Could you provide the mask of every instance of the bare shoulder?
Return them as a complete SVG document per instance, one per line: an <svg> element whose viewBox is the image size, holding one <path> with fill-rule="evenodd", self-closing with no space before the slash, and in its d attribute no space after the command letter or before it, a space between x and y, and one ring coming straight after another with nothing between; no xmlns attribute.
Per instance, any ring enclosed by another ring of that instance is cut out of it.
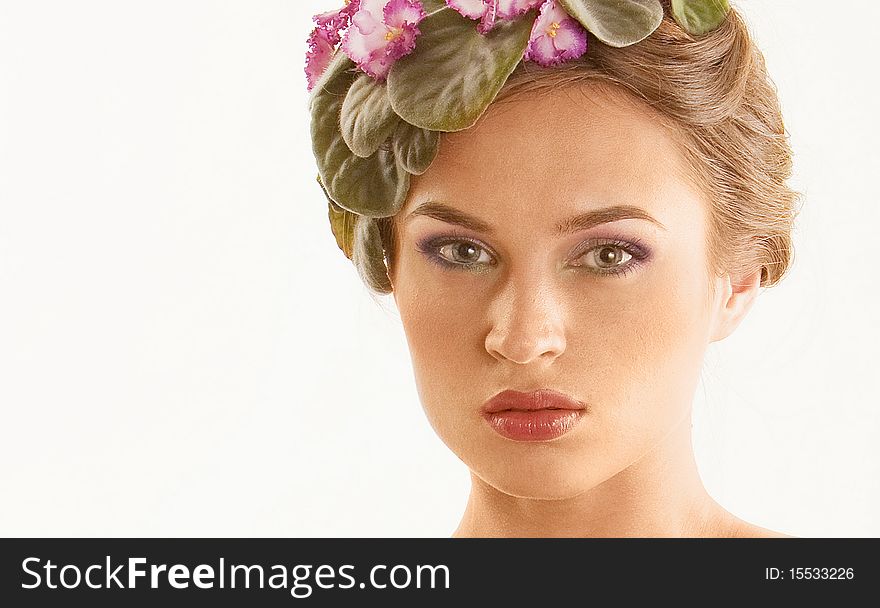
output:
<svg viewBox="0 0 880 608"><path fill-rule="evenodd" d="M742 520L737 519L730 524L726 531L725 536L733 538L796 538L796 537L749 523Z"/></svg>
<svg viewBox="0 0 880 608"><path fill-rule="evenodd" d="M703 536L730 538L797 538L790 535L753 524L734 515L716 503L716 512L706 527Z"/></svg>

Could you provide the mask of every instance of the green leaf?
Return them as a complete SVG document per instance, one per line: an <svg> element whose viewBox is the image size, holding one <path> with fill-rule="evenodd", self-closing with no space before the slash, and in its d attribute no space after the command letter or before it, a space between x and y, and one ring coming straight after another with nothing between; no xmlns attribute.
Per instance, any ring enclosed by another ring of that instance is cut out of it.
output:
<svg viewBox="0 0 880 608"><path fill-rule="evenodd" d="M343 252L348 259L352 259L355 237L355 224L358 216L340 207L332 200L324 187L319 174L317 181L321 188L328 202L328 215L332 232L338 246Z"/></svg>
<svg viewBox="0 0 880 608"><path fill-rule="evenodd" d="M355 228L355 252L352 259L361 274L367 281L371 288L381 292L390 293L392 288L384 258L384 251L380 233L375 219L363 216L359 216Z"/></svg>
<svg viewBox="0 0 880 608"><path fill-rule="evenodd" d="M473 125L494 99L508 77L520 62L528 41L535 16L533 11L515 20L502 20L485 36L477 32L477 23L452 10L442 10L424 19L420 25L421 34L417 40L415 50L395 63L388 76L388 89L394 111L406 121L420 128L445 132L463 130Z"/></svg>
<svg viewBox="0 0 880 608"><path fill-rule="evenodd" d="M674 20L686 31L692 35L703 35L717 28L725 19L730 7L727 0L672 0L672 12Z"/></svg>
<svg viewBox="0 0 880 608"><path fill-rule="evenodd" d="M339 127L339 117L346 93L358 74L354 69L354 63L341 52L337 52L327 69L313 89L310 102L312 146L322 182L328 194L337 205L359 215L374 217L385 217L393 215L401 208L409 189L410 176L394 157L393 152L381 148L369 158L360 157L351 152L344 140Z"/></svg>
<svg viewBox="0 0 880 608"><path fill-rule="evenodd" d="M658 0L558 0L560 5L598 39L609 46L622 47L641 41L652 33L661 23L663 16L663 7Z"/></svg>
<svg viewBox="0 0 880 608"><path fill-rule="evenodd" d="M392 134L400 119L393 111L385 84L364 73L356 78L348 91L342 106L340 118L341 133L348 147L359 157L368 157L375 153L383 142Z"/></svg>
<svg viewBox="0 0 880 608"><path fill-rule="evenodd" d="M409 173L419 175L425 172L433 161L439 149L439 132L420 128L401 120L393 136L393 149L395 157Z"/></svg>
<svg viewBox="0 0 880 608"><path fill-rule="evenodd" d="M355 232L354 230L358 216L330 202L328 206L328 214L332 230L337 244L348 259L352 259L355 237Z"/></svg>
<svg viewBox="0 0 880 608"><path fill-rule="evenodd" d="M440 10L447 9L448 5L446 4L445 0L421 0L425 12L429 15Z"/></svg>

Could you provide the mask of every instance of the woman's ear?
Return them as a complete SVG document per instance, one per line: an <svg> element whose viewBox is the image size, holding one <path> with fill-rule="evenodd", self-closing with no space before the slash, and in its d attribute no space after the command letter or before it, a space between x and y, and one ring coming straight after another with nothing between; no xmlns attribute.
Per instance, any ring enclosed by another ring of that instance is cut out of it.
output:
<svg viewBox="0 0 880 608"><path fill-rule="evenodd" d="M759 292L762 274L762 270L760 267L748 274L734 277L728 274L718 280L716 296L715 312L712 330L710 336L710 342L719 341L732 334L750 309Z"/></svg>

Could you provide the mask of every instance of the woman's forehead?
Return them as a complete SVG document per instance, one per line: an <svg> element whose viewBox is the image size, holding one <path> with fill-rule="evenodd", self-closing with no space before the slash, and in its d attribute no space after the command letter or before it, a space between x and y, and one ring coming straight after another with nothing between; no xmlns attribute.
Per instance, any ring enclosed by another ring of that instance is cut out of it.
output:
<svg viewBox="0 0 880 608"><path fill-rule="evenodd" d="M694 198L696 193L685 178L683 159L674 139L665 127L635 105L617 102L606 96L584 99L582 93L559 90L539 95L523 95L492 107L475 126L467 130L443 135L438 156L423 175L413 177L410 192L401 214L405 219L418 207L434 202L445 204L470 215L512 219L534 217L537 210L545 223L557 224L574 215L610 207L629 206L643 209L661 224L675 202Z"/></svg>

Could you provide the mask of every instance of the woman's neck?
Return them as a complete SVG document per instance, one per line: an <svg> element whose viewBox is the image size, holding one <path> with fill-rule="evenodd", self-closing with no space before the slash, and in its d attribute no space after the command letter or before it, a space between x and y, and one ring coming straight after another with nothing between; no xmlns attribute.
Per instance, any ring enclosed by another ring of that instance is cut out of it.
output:
<svg viewBox="0 0 880 608"><path fill-rule="evenodd" d="M729 536L741 521L727 512L708 495L701 481L693 455L690 417L686 417L658 446L628 467L591 489L571 498L552 500L515 497L500 491L472 473L472 487L464 515L452 537L682 537Z"/></svg>

